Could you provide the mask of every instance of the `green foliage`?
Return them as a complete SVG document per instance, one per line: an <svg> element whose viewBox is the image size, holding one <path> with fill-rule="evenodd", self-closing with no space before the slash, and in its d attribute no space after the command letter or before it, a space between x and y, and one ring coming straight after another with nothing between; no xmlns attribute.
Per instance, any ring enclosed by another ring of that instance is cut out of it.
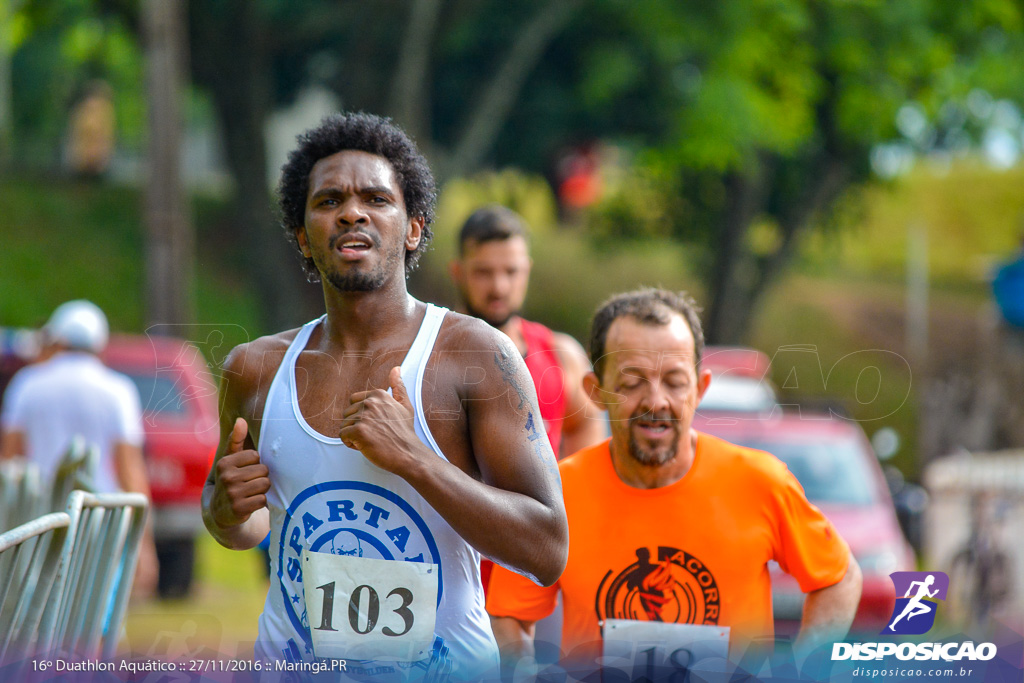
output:
<svg viewBox="0 0 1024 683"><path fill-rule="evenodd" d="M871 176L871 153L878 146L914 134L908 145L920 151L961 148L990 124L973 122L968 113L982 88L1020 104L1024 81L1015 65L1024 57L1021 6L1011 0L992 0L963 11L938 0L753 0L696 5L663 0L624 3L609 1L600 4L614 25L634 37L612 36L595 29L611 77L599 88L587 82L578 101L586 105L596 92L604 102L629 96L634 109L672 112L642 133L648 144L635 157L643 175L633 184L655 192L610 193L590 215L590 226L597 240L606 240L610 223L637 235L668 234L702 249L702 275L710 291L709 336L720 341L740 341L748 329L760 295L782 273L805 234L843 225L851 214L849 192ZM642 91L633 90L623 73L644 74L655 84ZM644 44L625 61L609 46ZM910 102L923 125L899 124ZM623 137L635 149L637 137Z"/></svg>
<svg viewBox="0 0 1024 683"><path fill-rule="evenodd" d="M638 168L635 172L624 174L620 180L607 187L601 200L586 211L585 218L588 233L595 242L602 247L613 248L625 241L633 240L637 241L658 238L664 239L671 236L671 224L665 219L670 210L671 195L663 188L657 175L647 169Z"/></svg>
<svg viewBox="0 0 1024 683"><path fill-rule="evenodd" d="M435 225L435 248L448 253L455 253L458 232L465 220L475 210L485 205L495 203L505 206L519 213L530 227L532 235L538 238L551 232L557 224L557 208L554 196L545 178L510 168L495 172L484 172L469 178L455 178L445 184L440 194Z"/></svg>
<svg viewBox="0 0 1024 683"><path fill-rule="evenodd" d="M591 316L601 302L613 294L643 286L655 286L693 291L700 299L699 285L688 266L689 252L677 243L668 240L622 243L614 250L595 247L585 235L563 230L535 234L531 244L532 269L529 291L524 309L526 316L573 335L585 344L588 337ZM415 296L457 309L461 303L445 267L456 254L453 241L448 248L437 245L423 260L410 279L410 289Z"/></svg>
<svg viewBox="0 0 1024 683"><path fill-rule="evenodd" d="M614 218L607 216L609 240L598 246L585 234L570 230L558 230L555 199L549 185L543 178L514 169L505 170L481 173L469 178L455 178L444 185L439 200L434 241L431 250L410 279L410 289L418 297L458 308L461 303L447 271L447 265L457 254L457 234L466 217L476 209L488 203L498 203L509 207L521 214L531 229L531 256L534 262L524 314L586 341L592 312L611 294L646 285L692 290L699 286L688 264L692 259L687 248L655 234L644 240L611 241ZM652 227L657 220L651 215Z"/></svg>
<svg viewBox="0 0 1024 683"><path fill-rule="evenodd" d="M828 235L816 234L808 240L802 252L800 267L805 272L821 274L840 271L861 277L876 278L899 283L905 278L908 230L914 223L922 225L927 233L930 276L934 283L954 287L972 286L982 297L993 266L1011 255L1020 246L1024 233L1024 166L1005 171L992 169L977 159L964 159L947 168L924 162L906 176L888 183L875 183L864 190L862 219L849 229Z"/></svg>
<svg viewBox="0 0 1024 683"><path fill-rule="evenodd" d="M48 1L24 3L14 13L6 32L11 56L12 101L15 137L15 156L21 166L50 167L58 159L70 109L90 81L100 79L107 81L113 90L119 144L135 149L143 144L146 120L142 51L138 39L122 13L111 11L105 4L86 0L76 0L69 2Z"/></svg>
<svg viewBox="0 0 1024 683"><path fill-rule="evenodd" d="M546 236L532 243L531 253L534 263L525 310L527 315L575 336L586 346L592 316L599 305L613 294L646 286L690 291L700 301L704 300L703 291L690 266L690 251L678 244L664 239L653 239L631 244L619 243L615 249L596 247L589 243L585 235L563 231Z"/></svg>
<svg viewBox="0 0 1024 683"><path fill-rule="evenodd" d="M3 246L0 258L0 325L34 327L41 325L57 305L69 299L88 298L105 310L113 330L139 333L145 328L144 291L144 240L138 191L90 183L6 177L0 183L0 213L3 217ZM256 298L245 278L227 269L209 231L201 231L196 285L197 323L223 325L227 344L233 345L258 335ZM208 207L200 215L211 215Z"/></svg>
<svg viewBox="0 0 1024 683"><path fill-rule="evenodd" d="M5 5L0 11L5 20L0 23L0 51L9 56L24 43L31 33L31 25L28 15L23 11L12 11L10 0L4 0L3 5Z"/></svg>

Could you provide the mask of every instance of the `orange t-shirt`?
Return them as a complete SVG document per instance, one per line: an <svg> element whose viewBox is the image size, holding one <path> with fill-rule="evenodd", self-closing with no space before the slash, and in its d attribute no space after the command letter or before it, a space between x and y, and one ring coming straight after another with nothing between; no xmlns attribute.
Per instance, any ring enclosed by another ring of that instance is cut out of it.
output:
<svg viewBox="0 0 1024 683"><path fill-rule="evenodd" d="M830 586L843 578L848 564L849 548L830 522L806 498L801 486L780 460L767 453L737 446L705 434L699 434L694 462L683 479L660 489L639 489L628 486L616 475L607 441L581 451L559 463L570 533L567 569L554 586L546 588L499 566L494 567L486 606L490 615L513 617L522 621L538 621L553 612L558 590L562 591L564 608L562 648L569 658L594 656L601 640L599 621L610 618L731 626L730 649L757 637L773 635L771 584L767 564L771 559L796 578L804 592Z"/></svg>

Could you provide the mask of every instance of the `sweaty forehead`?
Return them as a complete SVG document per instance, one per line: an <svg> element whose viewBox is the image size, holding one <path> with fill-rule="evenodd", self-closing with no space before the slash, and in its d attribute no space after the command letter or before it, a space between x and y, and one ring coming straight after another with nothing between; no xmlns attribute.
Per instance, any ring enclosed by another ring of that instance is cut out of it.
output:
<svg viewBox="0 0 1024 683"><path fill-rule="evenodd" d="M639 367L649 367L682 364L688 364L692 366L695 354L693 337L688 325L681 316L673 315L667 325L642 323L631 317L618 318L610 326L605 344L608 366L621 367L627 365L635 365Z"/></svg>
<svg viewBox="0 0 1024 683"><path fill-rule="evenodd" d="M355 190L370 187L386 187L396 193L400 193L395 172L390 162L381 156L358 150L344 150L323 158L315 163L309 174L309 192L312 193L327 186L335 186L342 189Z"/></svg>

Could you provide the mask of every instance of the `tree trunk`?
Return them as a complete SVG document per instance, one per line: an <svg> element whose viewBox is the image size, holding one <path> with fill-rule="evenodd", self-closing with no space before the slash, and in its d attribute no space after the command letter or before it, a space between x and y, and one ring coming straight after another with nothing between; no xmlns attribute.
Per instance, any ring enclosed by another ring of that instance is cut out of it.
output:
<svg viewBox="0 0 1024 683"><path fill-rule="evenodd" d="M732 176L727 183L727 209L715 245L715 261L709 289L711 303L706 322L705 333L708 339L720 344L738 344L744 342L753 323L757 307L767 291L791 262L802 237L817 220L821 220L850 184L851 173L839 158L822 149L814 158L805 162L809 169L803 175L802 192L789 198L784 206L774 206L774 213L769 213L769 191L780 161L763 159L758 173ZM781 241L775 253L756 259L746 248L745 237L750 227L760 217L773 217L781 233Z"/></svg>
<svg viewBox="0 0 1024 683"><path fill-rule="evenodd" d="M766 182L759 173L742 174L734 172L726 180L726 209L714 242L713 268L709 276L708 297L709 303L704 321L705 338L712 344L739 344L745 336L752 318L752 290L757 277L753 260L746 247L744 238L751 224L763 210Z"/></svg>
<svg viewBox="0 0 1024 683"><path fill-rule="evenodd" d="M179 325L192 322L194 317L191 293L194 257L194 237L181 175L180 155L183 127L181 108L181 90L187 49L184 25L185 3L181 0L147 0L144 7L144 27L146 39L149 111L148 172L145 200L145 217L147 228L147 320L150 325Z"/></svg>
<svg viewBox="0 0 1024 683"><path fill-rule="evenodd" d="M200 76L210 88L221 127L228 166L235 182L232 240L244 254L260 302L264 331L270 331L295 326L311 316L316 297L304 291L302 271L293 247L286 241L278 222L266 178L266 149L263 126L271 110L271 84L269 78L268 35L271 29L261 15L258 4L242 0L232 0L226 10L219 6L220 13L205 11L206 25L195 26L197 40L202 42L206 64ZM240 58L237 45L245 45L245 58Z"/></svg>
<svg viewBox="0 0 1024 683"><path fill-rule="evenodd" d="M552 41L568 24L585 0L557 0L546 4L523 26L512 42L510 49L503 62L471 112L449 160L439 170L439 177L462 175L476 168L495 141L530 73L535 67Z"/></svg>
<svg viewBox="0 0 1024 683"><path fill-rule="evenodd" d="M13 141L13 95L11 85L11 55L6 45L0 45L0 170L4 169L13 157L11 146ZM9 2L0 2L0 26L7 26L14 13L14 9Z"/></svg>
<svg viewBox="0 0 1024 683"><path fill-rule="evenodd" d="M430 138L429 100L426 91L430 61L430 48L433 40L442 0L414 0L400 54L396 73L392 83L389 107L389 113L406 132L423 146Z"/></svg>

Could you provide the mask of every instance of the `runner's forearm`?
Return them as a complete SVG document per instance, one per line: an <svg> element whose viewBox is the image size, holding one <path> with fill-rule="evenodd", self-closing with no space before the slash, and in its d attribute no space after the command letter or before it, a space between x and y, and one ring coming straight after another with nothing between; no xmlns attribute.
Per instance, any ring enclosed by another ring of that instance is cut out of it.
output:
<svg viewBox="0 0 1024 683"><path fill-rule="evenodd" d="M207 482L202 493L202 511L204 523L209 532L221 545L234 550L246 550L257 546L266 536L269 531L269 511L265 508L257 510L251 514L249 518L240 524L225 527L218 524L212 510L214 487L213 483Z"/></svg>
<svg viewBox="0 0 1024 683"><path fill-rule="evenodd" d="M859 566L851 554L846 573L840 581L833 585L808 593L805 600L800 631L793 648L799 656L804 656L820 644L841 639L847 634L854 618L861 595L862 577Z"/></svg>
<svg viewBox="0 0 1024 683"><path fill-rule="evenodd" d="M534 622L523 622L511 617L492 617L491 622L492 631L499 649L503 680L514 680L516 671L524 666L535 668L535 651L534 646L535 626ZM532 672L519 671L529 677Z"/></svg>
<svg viewBox="0 0 1024 683"><path fill-rule="evenodd" d="M568 534L560 499L556 505L549 506L529 496L496 488L475 480L453 465L431 453L431 457L417 458L414 465L401 474L463 538L481 553L502 565L529 576L545 586L553 584L561 574L567 558Z"/></svg>

